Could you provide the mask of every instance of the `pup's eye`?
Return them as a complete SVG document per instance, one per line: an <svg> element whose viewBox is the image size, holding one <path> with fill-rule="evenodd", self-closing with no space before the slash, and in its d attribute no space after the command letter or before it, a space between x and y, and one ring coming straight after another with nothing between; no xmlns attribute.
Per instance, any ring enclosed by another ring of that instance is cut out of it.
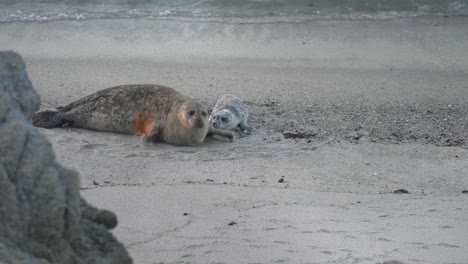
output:
<svg viewBox="0 0 468 264"><path fill-rule="evenodd" d="M188 112L188 114L189 116L193 116L195 113L196 112L192 110Z"/></svg>
<svg viewBox="0 0 468 264"><path fill-rule="evenodd" d="M221 120L222 122L226 122L227 120L227 118L226 117L222 117Z"/></svg>
<svg viewBox="0 0 468 264"><path fill-rule="evenodd" d="M207 112L202 112L202 116L204 117L207 116Z"/></svg>

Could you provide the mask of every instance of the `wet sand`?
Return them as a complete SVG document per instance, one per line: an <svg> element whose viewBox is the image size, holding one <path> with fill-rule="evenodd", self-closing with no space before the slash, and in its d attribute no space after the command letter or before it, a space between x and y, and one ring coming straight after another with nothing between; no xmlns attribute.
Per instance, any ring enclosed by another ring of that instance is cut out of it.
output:
<svg viewBox="0 0 468 264"><path fill-rule="evenodd" d="M253 134L231 143L211 139L197 147L176 147L165 144L144 147L139 137L74 129L42 129L54 146L59 162L80 172L83 195L94 205L112 210L118 214L120 224L113 232L125 244L136 263L376 263L393 260L409 263L464 263L468 257L468 194L462 192L468 189L468 154L465 141L468 136L468 18L413 18L382 21L318 21L294 24L232 24L145 20L104 20L0 24L0 49L13 49L24 56L33 85L41 96L44 108L62 105L95 91L115 85L134 83L156 83L174 87L213 106L217 98L226 93L234 93L245 100L252 114ZM402 188L410 193L394 193Z"/></svg>

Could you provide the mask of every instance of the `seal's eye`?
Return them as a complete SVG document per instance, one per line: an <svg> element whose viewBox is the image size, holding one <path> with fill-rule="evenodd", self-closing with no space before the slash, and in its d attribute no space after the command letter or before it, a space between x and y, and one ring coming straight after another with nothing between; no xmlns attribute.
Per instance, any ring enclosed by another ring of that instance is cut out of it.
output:
<svg viewBox="0 0 468 264"><path fill-rule="evenodd" d="M207 116L207 112L202 112L202 116L204 117Z"/></svg>
<svg viewBox="0 0 468 264"><path fill-rule="evenodd" d="M196 112L192 110L188 112L188 114L189 116L193 116L195 113Z"/></svg>
<svg viewBox="0 0 468 264"><path fill-rule="evenodd" d="M222 117L221 120L222 122L226 122L227 120L227 118L226 117Z"/></svg>

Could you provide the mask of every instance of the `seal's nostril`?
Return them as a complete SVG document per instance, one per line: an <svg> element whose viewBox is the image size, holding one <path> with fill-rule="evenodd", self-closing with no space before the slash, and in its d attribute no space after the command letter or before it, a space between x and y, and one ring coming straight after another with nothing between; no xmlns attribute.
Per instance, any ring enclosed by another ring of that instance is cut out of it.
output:
<svg viewBox="0 0 468 264"><path fill-rule="evenodd" d="M199 128L203 128L204 126L204 122L202 121L204 120L198 119L195 124L195 126Z"/></svg>

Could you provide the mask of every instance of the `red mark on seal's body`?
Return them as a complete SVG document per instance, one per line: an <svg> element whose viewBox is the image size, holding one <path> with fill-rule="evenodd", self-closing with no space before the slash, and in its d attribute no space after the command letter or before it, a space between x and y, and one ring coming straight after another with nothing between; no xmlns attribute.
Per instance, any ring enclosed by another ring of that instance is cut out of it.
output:
<svg viewBox="0 0 468 264"><path fill-rule="evenodd" d="M140 112L142 113L138 113L132 121L132 127L135 132L139 134L143 134L147 136L150 134L156 122L156 120L155 115L147 112Z"/></svg>

